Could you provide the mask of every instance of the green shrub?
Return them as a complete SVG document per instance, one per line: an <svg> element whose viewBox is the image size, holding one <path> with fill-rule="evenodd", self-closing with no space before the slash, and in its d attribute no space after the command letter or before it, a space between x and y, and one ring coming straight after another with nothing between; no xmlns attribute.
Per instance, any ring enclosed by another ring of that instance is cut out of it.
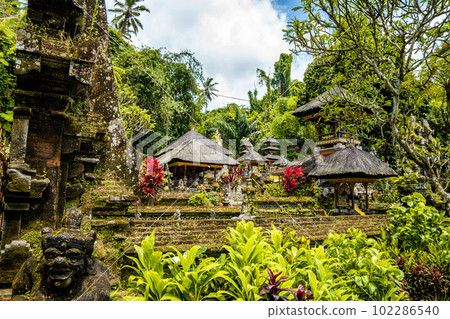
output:
<svg viewBox="0 0 450 319"><path fill-rule="evenodd" d="M400 293L401 285L401 281L404 277L402 271L396 266L395 261L389 258L389 254L381 249L377 241L369 238L359 230L352 228L348 230L351 236L347 238L345 234L330 234L328 239L323 243L326 250L330 257L334 258L338 265L336 268L338 275L347 276L350 280L348 284L356 294L366 300L399 300L404 299L404 294Z"/></svg>
<svg viewBox="0 0 450 319"><path fill-rule="evenodd" d="M190 198L189 197L188 205L191 206L217 206L221 205L223 201L223 197L224 196L217 192L212 192L200 193L195 195Z"/></svg>
<svg viewBox="0 0 450 319"><path fill-rule="evenodd" d="M211 202L210 201L207 197L206 194L201 193L199 194L193 195L193 196L189 198L188 203L189 206L212 206Z"/></svg>
<svg viewBox="0 0 450 319"><path fill-rule="evenodd" d="M265 188L269 195L276 197L282 197L286 196L286 193L283 185L276 183L271 183L265 186L267 187Z"/></svg>
<svg viewBox="0 0 450 319"><path fill-rule="evenodd" d="M136 245L134 247L138 255L138 258L127 256L129 258L135 263L135 267L127 265L123 268L130 268L135 271L136 275L129 276L129 283L130 287L128 292L131 296L124 297L128 300L157 301L164 300L173 300L172 296L169 293L170 289L174 284L171 280L165 277L163 268L169 261L170 255L167 254L163 255L162 252L154 250L155 234L154 230L151 235L146 237L141 243L141 247Z"/></svg>
<svg viewBox="0 0 450 319"><path fill-rule="evenodd" d="M136 275L130 276L129 281L130 287L129 292L130 296L125 297L126 300L158 301L165 300L179 301L182 300L194 301L207 300L223 300L223 291L214 286L214 281L219 278L226 279L226 272L219 269L218 265L214 258L199 258L206 249L202 249L198 246L194 246L183 254L174 248L176 255L172 253L162 254L162 252L154 250L155 234L155 230L153 233L141 242L141 246L134 245L139 258L127 256L135 263L135 266L126 265L125 268L130 268L135 271ZM172 275L165 274L164 270L166 264Z"/></svg>
<svg viewBox="0 0 450 319"><path fill-rule="evenodd" d="M186 301L219 300L224 300L224 291L214 284L216 279L228 279L224 270L220 270L219 264L212 257L206 258L198 258L206 249L199 246L194 246L183 254L174 248L176 254L175 258L171 258L171 262L169 268L172 275L173 286L170 292L171 300Z"/></svg>
<svg viewBox="0 0 450 319"><path fill-rule="evenodd" d="M213 206L220 206L223 201L223 195L217 192L213 191L205 193L206 197Z"/></svg>
<svg viewBox="0 0 450 319"><path fill-rule="evenodd" d="M387 233L390 240L396 239L400 243L403 250L416 249L428 251L430 246L445 245L446 242L447 247L441 247L449 249L448 239L450 231L449 227L445 225L450 219L446 218L444 212L440 213L436 208L426 205L426 200L420 193L413 193L413 195L402 198L402 202L406 203L407 207L399 206L395 206L387 212L391 215L391 221Z"/></svg>

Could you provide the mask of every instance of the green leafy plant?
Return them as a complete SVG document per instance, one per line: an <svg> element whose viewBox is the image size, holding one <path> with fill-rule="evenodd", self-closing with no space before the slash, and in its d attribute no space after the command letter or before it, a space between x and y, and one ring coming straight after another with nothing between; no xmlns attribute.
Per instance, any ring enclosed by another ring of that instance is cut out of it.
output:
<svg viewBox="0 0 450 319"><path fill-rule="evenodd" d="M276 183L269 183L271 184L267 184L265 189L267 193L271 196L277 197L281 197L286 196L286 193L284 188L283 185Z"/></svg>
<svg viewBox="0 0 450 319"><path fill-rule="evenodd" d="M253 264L260 264L263 262L266 255L266 248L267 244L263 237L263 234L260 228L255 228L253 222L238 221L235 229L229 227L229 233L226 237L230 245L224 245L223 248L227 250L231 261L235 266L242 268L245 266L249 266Z"/></svg>
<svg viewBox="0 0 450 319"><path fill-rule="evenodd" d="M298 262L301 266L297 268L297 273L293 276L306 283L306 285L311 291L314 297L314 300L321 301L337 301L358 300L358 297L349 286L350 279L336 272L336 268L339 266L334 259L330 258L323 248L324 247L316 247L308 250L304 249L298 258Z"/></svg>
<svg viewBox="0 0 450 319"><path fill-rule="evenodd" d="M343 234L339 235L335 234L330 234L328 239L323 243L329 255L337 261L336 270L339 275L346 276L350 279L349 285L357 295L366 300L398 300L404 298L400 292L401 284L403 277L403 273L397 266L394 260L390 259L387 253L380 251L378 243L374 239L370 239L359 230L352 228L348 230L350 237L348 238Z"/></svg>
<svg viewBox="0 0 450 319"><path fill-rule="evenodd" d="M214 281L220 278L227 279L225 270L219 270L218 264L212 257L200 259L197 263L197 257L206 250L198 246L194 246L183 254L175 248L176 256L172 259L172 264L168 265L174 281L174 286L170 294L172 300L186 300L190 301L213 300L218 300L222 299L223 291L219 289L214 289Z"/></svg>
<svg viewBox="0 0 450 319"><path fill-rule="evenodd" d="M259 288L262 284L262 278L260 274L260 264L254 264L240 268L229 261L226 265L226 269L228 274L227 277L226 290L225 288L224 294L236 301L256 301L261 299L259 292Z"/></svg>
<svg viewBox="0 0 450 319"><path fill-rule="evenodd" d="M130 286L129 293L137 294L139 296L125 297L126 300L148 300L152 301L167 300L173 300L172 296L169 293L170 287L175 284L169 279L164 277L164 265L168 263L168 254L162 254L162 252L154 250L155 236L155 231L153 231L151 235L146 237L141 243L141 247L136 245L134 247L137 253L138 257L126 256L134 262L135 266L125 265L124 268L129 268L135 271L136 275L131 275L129 278L129 282Z"/></svg>
<svg viewBox="0 0 450 319"><path fill-rule="evenodd" d="M201 193L200 194L196 194L189 198L188 203L189 206L212 206L212 204L205 194Z"/></svg>
<svg viewBox="0 0 450 319"><path fill-rule="evenodd" d="M449 218L446 218L444 213L440 213L437 209L431 206L427 206L425 198L420 193L413 193L412 195L403 197L402 201L408 207L398 206L394 206L388 212L392 218L388 228L387 233L390 240L395 239L400 243L403 250L411 249L428 250L428 246L439 245L442 236L447 236L449 229L446 225L450 220Z"/></svg>

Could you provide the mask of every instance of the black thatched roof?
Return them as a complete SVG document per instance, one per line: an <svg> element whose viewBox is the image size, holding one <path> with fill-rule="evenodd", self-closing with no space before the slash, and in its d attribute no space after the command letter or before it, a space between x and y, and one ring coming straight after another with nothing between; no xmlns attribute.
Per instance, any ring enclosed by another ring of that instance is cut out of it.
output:
<svg viewBox="0 0 450 319"><path fill-rule="evenodd" d="M246 140L245 141L241 143L240 147L250 148L253 147L252 143L250 141Z"/></svg>
<svg viewBox="0 0 450 319"><path fill-rule="evenodd" d="M239 164L236 160L226 155L215 147L212 147L206 143L207 139L194 139L190 140L187 140L173 149L166 152L157 158L161 165L177 162L185 162L197 164L228 165L234 166Z"/></svg>
<svg viewBox="0 0 450 319"><path fill-rule="evenodd" d="M308 177L324 179L374 179L397 176L397 173L385 163L370 153L358 149L354 147L348 147L328 156L309 173Z"/></svg>
<svg viewBox="0 0 450 319"><path fill-rule="evenodd" d="M248 163L248 162L253 163L263 163L267 161L265 158L255 151L254 150L250 150L242 156L237 159L237 161L241 163L241 162Z"/></svg>
<svg viewBox="0 0 450 319"><path fill-rule="evenodd" d="M229 156L233 155L233 153L227 149L219 145L218 144L192 129L188 132L167 146L158 152L155 156L161 156L166 153L176 148L184 143L188 141L197 140L201 140L203 144L209 146L217 151Z"/></svg>
<svg viewBox="0 0 450 319"><path fill-rule="evenodd" d="M278 145L279 143L278 141L271 136L262 142L264 143L262 144L269 144Z"/></svg>
<svg viewBox="0 0 450 319"><path fill-rule="evenodd" d="M280 156L278 155L272 154L268 154L263 157L267 160L273 161L271 160L275 161L279 160Z"/></svg>
<svg viewBox="0 0 450 319"><path fill-rule="evenodd" d="M264 148L263 147L262 151L279 151L279 148L274 146L268 146Z"/></svg>
<svg viewBox="0 0 450 319"><path fill-rule="evenodd" d="M321 110L323 106L329 103L333 103L341 97L344 96L347 90L341 87L333 88L331 90L324 93L320 95L315 99L297 108L292 114L297 117L305 117L305 116L317 113Z"/></svg>
<svg viewBox="0 0 450 319"><path fill-rule="evenodd" d="M287 159L283 156L279 156L279 159L275 161L272 165L275 166L280 166L285 167L291 165L292 163Z"/></svg>

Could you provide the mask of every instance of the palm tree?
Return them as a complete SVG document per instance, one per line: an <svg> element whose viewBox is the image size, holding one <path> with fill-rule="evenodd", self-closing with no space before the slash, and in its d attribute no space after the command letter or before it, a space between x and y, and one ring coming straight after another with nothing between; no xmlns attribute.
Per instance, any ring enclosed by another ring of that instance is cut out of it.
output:
<svg viewBox="0 0 450 319"><path fill-rule="evenodd" d="M150 10L143 5L137 5L144 0L126 0L122 1L116 0L114 6L118 8L108 10L117 14L112 21L112 23L123 36L128 37L130 36L130 32L132 32L136 35L139 28L142 29L143 28L142 24L138 18L143 11L150 12Z"/></svg>
<svg viewBox="0 0 450 319"><path fill-rule="evenodd" d="M247 113L244 109L233 103L227 106L229 114L232 115L230 120L217 120L212 129L218 129L225 142L225 146L229 148L229 141L233 139L236 140L238 147L241 143L241 140L246 137L250 139L255 139L261 132L257 129L257 125L258 121L256 119L249 124L247 117Z"/></svg>
<svg viewBox="0 0 450 319"><path fill-rule="evenodd" d="M218 92L218 90L214 87L219 83L215 82L213 84L213 79L208 77L204 83L203 82L203 86L204 88L203 93L205 97L208 101L212 101L213 98L218 96L216 92Z"/></svg>

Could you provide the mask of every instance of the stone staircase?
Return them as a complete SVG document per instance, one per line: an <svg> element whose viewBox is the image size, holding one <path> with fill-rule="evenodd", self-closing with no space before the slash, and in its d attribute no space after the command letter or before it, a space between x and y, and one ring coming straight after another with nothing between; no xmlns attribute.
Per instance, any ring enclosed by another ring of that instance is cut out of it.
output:
<svg viewBox="0 0 450 319"><path fill-rule="evenodd" d="M156 230L156 236L155 249L163 251L171 251L174 246L181 251L187 250L194 245L199 245L213 251L220 251L223 245L227 243L226 236L228 227L236 227L236 219L204 219L202 220L140 220L130 221L129 225L126 230L128 243L140 244L140 241L150 234L154 230ZM329 233L346 233L347 229L353 227L359 229L369 236L379 235L381 232L381 228L386 226L389 222L389 216L385 215L371 215L369 216L333 216L309 217L257 218L253 219L255 226L263 228L265 230L270 230L272 224L280 229L287 229L295 230L298 236L302 236L314 242L321 242L327 238Z"/></svg>

